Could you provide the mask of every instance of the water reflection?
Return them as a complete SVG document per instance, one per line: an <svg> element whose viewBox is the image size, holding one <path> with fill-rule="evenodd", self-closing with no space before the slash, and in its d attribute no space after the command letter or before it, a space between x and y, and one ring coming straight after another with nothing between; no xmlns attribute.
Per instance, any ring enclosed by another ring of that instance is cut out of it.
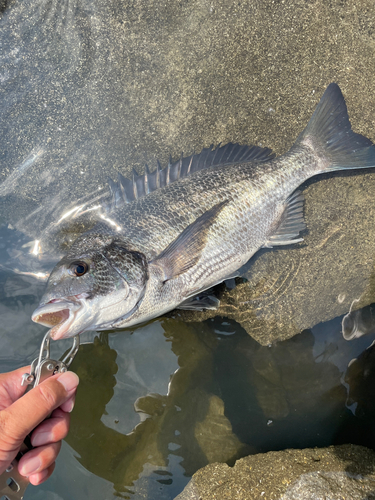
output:
<svg viewBox="0 0 375 500"><path fill-rule="evenodd" d="M172 499L181 491L191 475L199 468L209 463L223 461L229 463L246 454L293 447L323 446L348 442L375 447L375 434L370 430L374 420L371 373L375 373L374 358L375 348L366 349L372 339L370 335L349 343L341 336L341 318L318 326L289 340L270 347L262 347L234 322L218 318L203 323L186 325L174 319L153 322L131 334L124 332L99 335L91 343L82 345L72 367L82 379L67 442L74 450L79 463L92 474L114 486L108 497L164 499ZM347 369L353 354L358 357ZM353 412L353 401L358 404Z"/></svg>
<svg viewBox="0 0 375 500"><path fill-rule="evenodd" d="M188 326L171 320L163 322L164 342L158 339L159 347L148 352L148 356L159 358L156 362L143 359L141 365L147 372L147 364L152 363L158 376L164 360L159 356L165 345L169 347L178 364L175 372L170 378L165 394L150 393L127 401L118 396L118 407L112 409L111 416L113 423L109 426L103 422L103 416L108 410L108 404L113 395L113 389L116 382L115 375L118 369L116 362L117 352L108 345L105 333L95 340L94 344L83 345L72 366L81 378L80 393L72 419L72 430L66 441L81 455L79 461L91 472L112 482L116 492L132 492L134 484L146 468L155 471L154 481L169 487L173 482L173 474L169 470L174 461L183 472L186 479L181 478L173 485L176 495L188 478L200 467L214 461L231 461L251 450L243 445L233 433L230 422L224 413L224 404L215 389L213 355L218 343L216 336L206 325ZM129 404L137 411L138 424L126 434L116 430L116 426L127 425L121 422ZM120 371L134 372L134 368L123 363ZM124 395L127 390L126 384L122 383L119 392ZM136 379L132 389L137 385L147 388Z"/></svg>

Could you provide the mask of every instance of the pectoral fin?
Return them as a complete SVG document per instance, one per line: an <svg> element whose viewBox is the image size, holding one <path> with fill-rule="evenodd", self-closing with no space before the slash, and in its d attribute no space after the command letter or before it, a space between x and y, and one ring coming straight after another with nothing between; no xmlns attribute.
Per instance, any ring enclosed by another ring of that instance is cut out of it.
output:
<svg viewBox="0 0 375 500"><path fill-rule="evenodd" d="M203 214L192 223L164 250L149 264L157 265L164 270L165 281L175 278L184 273L197 263L205 246L208 231L223 208L228 202L227 200L219 203Z"/></svg>

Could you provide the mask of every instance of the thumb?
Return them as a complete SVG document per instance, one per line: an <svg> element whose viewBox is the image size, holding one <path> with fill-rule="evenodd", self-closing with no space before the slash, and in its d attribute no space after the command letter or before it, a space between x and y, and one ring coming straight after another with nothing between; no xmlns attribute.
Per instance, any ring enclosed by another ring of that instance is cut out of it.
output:
<svg viewBox="0 0 375 500"><path fill-rule="evenodd" d="M50 415L52 411L61 405L73 395L78 385L79 381L78 376L72 372L67 372L50 377L24 395L7 408L1 411L0 426L0 447L1 451L14 451L23 441L28 434L45 419Z"/></svg>

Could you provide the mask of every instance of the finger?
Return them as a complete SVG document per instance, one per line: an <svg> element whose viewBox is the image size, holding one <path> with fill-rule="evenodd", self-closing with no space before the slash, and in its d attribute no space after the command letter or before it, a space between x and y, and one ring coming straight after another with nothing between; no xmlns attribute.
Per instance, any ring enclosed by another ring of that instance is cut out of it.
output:
<svg viewBox="0 0 375 500"><path fill-rule="evenodd" d="M32 450L23 455L19 462L18 466L18 470L21 475L28 477L34 474L41 472L49 467L56 459L61 447L61 440L60 442L51 444L44 446L39 447Z"/></svg>
<svg viewBox="0 0 375 500"><path fill-rule="evenodd" d="M36 486L42 483L48 479L51 475L55 468L55 464L54 462L51 466L44 470L38 473L29 476L29 480L31 484Z"/></svg>
<svg viewBox="0 0 375 500"><path fill-rule="evenodd" d="M22 386L21 383L22 377L24 373L29 373L30 369L30 365L28 366L22 367L18 369L11 372L0 374L0 384L7 392L12 402L13 402L22 396L26 390L26 386Z"/></svg>
<svg viewBox="0 0 375 500"><path fill-rule="evenodd" d="M68 433L70 420L70 415L59 408L52 413L50 418L42 422L33 432L31 436L31 443L33 447L36 447L59 441L65 438Z"/></svg>
<svg viewBox="0 0 375 500"><path fill-rule="evenodd" d="M16 443L21 444L25 437L38 425L46 418L50 415L53 410L61 405L71 397L75 393L79 380L76 374L72 372L67 372L50 377L46 380L31 390L22 397L0 413L1 447L4 452L7 448L13 450Z"/></svg>

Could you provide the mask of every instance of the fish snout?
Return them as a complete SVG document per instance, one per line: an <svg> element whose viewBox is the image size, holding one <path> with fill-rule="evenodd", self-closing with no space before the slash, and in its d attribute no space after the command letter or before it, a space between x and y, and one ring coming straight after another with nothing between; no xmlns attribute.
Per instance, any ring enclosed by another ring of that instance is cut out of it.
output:
<svg viewBox="0 0 375 500"><path fill-rule="evenodd" d="M79 301L56 299L54 299L46 303L41 303L35 310L32 315L31 319L35 322L51 328L51 338L56 340L74 335L69 332L69 327L73 322L78 311L82 307Z"/></svg>

